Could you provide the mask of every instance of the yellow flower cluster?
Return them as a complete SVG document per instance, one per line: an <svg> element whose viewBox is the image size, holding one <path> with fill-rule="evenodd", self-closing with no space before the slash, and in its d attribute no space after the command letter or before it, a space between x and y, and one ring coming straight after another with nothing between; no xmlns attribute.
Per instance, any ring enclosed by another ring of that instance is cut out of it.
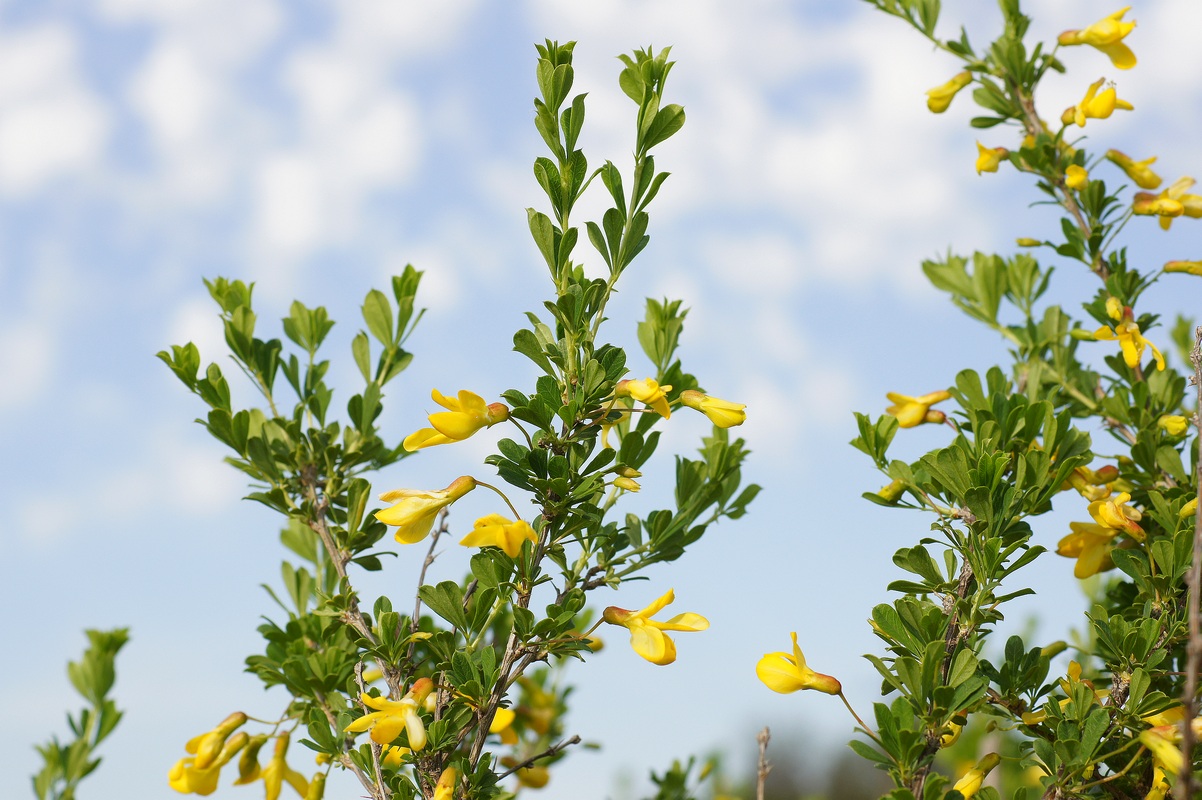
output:
<svg viewBox="0 0 1202 800"><path fill-rule="evenodd" d="M1129 493L1123 492L1111 498L1095 500L1088 505L1088 512L1093 519L1093 523L1071 522L1070 527L1072 533L1061 539L1056 552L1062 556L1078 559L1073 572L1076 578L1082 579L1113 568L1114 564L1110 554L1115 546L1114 541L1121 533L1132 538L1123 540L1119 547L1130 547L1137 541L1144 541L1144 532L1138 523L1142 516L1138 510L1126 503L1131 499Z"/></svg>
<svg viewBox="0 0 1202 800"><path fill-rule="evenodd" d="M301 797L310 800L320 800L324 790L325 774L319 773L309 780L288 765L286 759L290 736L288 732L277 734L272 757L265 766L260 767L257 755L270 737L265 734L251 736L245 732L233 732L248 720L245 713L237 712L228 717L212 730L188 741L184 748L191 756L180 759L171 769L168 776L169 786L177 792L207 796L217 789L221 768L241 752L238 764L239 777L234 781L234 785L245 785L261 779L264 783L267 800L278 800L285 782Z"/></svg>

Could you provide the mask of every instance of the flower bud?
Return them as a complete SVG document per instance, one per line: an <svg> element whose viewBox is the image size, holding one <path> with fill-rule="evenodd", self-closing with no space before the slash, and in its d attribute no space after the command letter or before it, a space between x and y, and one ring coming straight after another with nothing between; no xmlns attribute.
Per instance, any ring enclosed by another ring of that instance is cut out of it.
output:
<svg viewBox="0 0 1202 800"><path fill-rule="evenodd" d="M640 484L631 478L623 477L618 477L613 482L613 486L616 488L632 492L638 492L641 488Z"/></svg>
<svg viewBox="0 0 1202 800"><path fill-rule="evenodd" d="M896 503L903 494L905 490L905 483L899 479L895 479L880 489L876 492L877 496L890 503Z"/></svg>
<svg viewBox="0 0 1202 800"><path fill-rule="evenodd" d="M1067 169L1065 175L1065 185L1069 188L1078 191L1084 188L1088 183L1089 178L1087 170L1078 165L1070 165Z"/></svg>
<svg viewBox="0 0 1202 800"><path fill-rule="evenodd" d="M243 785L251 783L259 778L261 770L258 760L258 753L269 738L267 734L259 734L251 738L240 756L238 764L239 777L235 780L234 785Z"/></svg>
<svg viewBox="0 0 1202 800"><path fill-rule="evenodd" d="M304 800L321 800L324 796L324 792L327 774L323 772L318 772L312 777Z"/></svg>
<svg viewBox="0 0 1202 800"><path fill-rule="evenodd" d="M1028 247L1026 248L1042 246L1044 242L1040 240L1028 237L1020 237L1016 240L1016 244L1021 247Z"/></svg>
<svg viewBox="0 0 1202 800"><path fill-rule="evenodd" d="M1202 277L1202 260L1196 261L1173 260L1166 263L1163 268L1164 272L1169 273L1184 273Z"/></svg>
<svg viewBox="0 0 1202 800"><path fill-rule="evenodd" d="M1185 434L1188 429L1188 421L1186 417L1179 415L1162 415L1158 420L1157 424L1162 429L1171 437L1179 437Z"/></svg>

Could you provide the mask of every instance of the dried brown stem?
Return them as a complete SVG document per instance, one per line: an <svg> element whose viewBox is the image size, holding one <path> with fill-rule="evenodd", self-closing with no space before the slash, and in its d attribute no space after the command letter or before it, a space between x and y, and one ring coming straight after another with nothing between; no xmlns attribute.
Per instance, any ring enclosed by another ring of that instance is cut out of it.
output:
<svg viewBox="0 0 1202 800"><path fill-rule="evenodd" d="M1195 786L1192 765L1193 750L1196 743L1191 723L1198 713L1197 694L1199 669L1202 664L1202 613L1200 609L1200 591L1202 587L1202 503L1195 515L1195 527L1191 568L1188 575L1188 610L1189 638L1187 648L1186 677L1182 700L1186 710L1182 724L1182 767L1179 776L1180 796L1190 798L1194 796ZM1197 391L1197 402L1194 420L1200 456L1202 453L1202 325L1195 330L1195 345L1191 353L1191 361L1194 367L1193 382ZM1195 481L1202 496L1202 461L1199 461L1199 474L1195 476Z"/></svg>
<svg viewBox="0 0 1202 800"><path fill-rule="evenodd" d="M766 758L767 747L770 740L770 730L766 725L756 736L758 747L757 772L756 779L756 800L764 800L766 780L771 769L771 765Z"/></svg>

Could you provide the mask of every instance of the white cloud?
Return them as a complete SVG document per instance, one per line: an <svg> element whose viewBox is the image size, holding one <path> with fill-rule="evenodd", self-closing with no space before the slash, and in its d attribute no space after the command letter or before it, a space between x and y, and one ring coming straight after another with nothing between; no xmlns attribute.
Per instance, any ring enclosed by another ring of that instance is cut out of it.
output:
<svg viewBox="0 0 1202 800"><path fill-rule="evenodd" d="M108 111L83 80L77 64L76 41L69 29L62 25L47 24L0 36L0 192L13 196L23 196L35 192L54 179L86 170L95 165L103 153L110 126Z"/></svg>
<svg viewBox="0 0 1202 800"><path fill-rule="evenodd" d="M13 323L0 326L0 374L5 377L0 383L0 412L6 412L27 406L43 394L50 382L56 348L48 325L40 321L25 319Z"/></svg>

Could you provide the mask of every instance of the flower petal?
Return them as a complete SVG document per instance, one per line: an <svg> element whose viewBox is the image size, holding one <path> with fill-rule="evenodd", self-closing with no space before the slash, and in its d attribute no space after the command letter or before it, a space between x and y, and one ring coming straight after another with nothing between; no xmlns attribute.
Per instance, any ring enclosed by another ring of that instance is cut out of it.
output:
<svg viewBox="0 0 1202 800"><path fill-rule="evenodd" d="M649 623L662 630L677 631L703 631L708 629L710 623L704 616L690 612L684 612L664 622L653 621Z"/></svg>
<svg viewBox="0 0 1202 800"><path fill-rule="evenodd" d="M652 663L659 665L666 665L672 663L676 657L675 646L671 639L659 630L644 624L631 626L631 644L636 653Z"/></svg>

